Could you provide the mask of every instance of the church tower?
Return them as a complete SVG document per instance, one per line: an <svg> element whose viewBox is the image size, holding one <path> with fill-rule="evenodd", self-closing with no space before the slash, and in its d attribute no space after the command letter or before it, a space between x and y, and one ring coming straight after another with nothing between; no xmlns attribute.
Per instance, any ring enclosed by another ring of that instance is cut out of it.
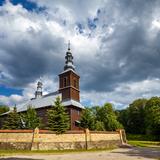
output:
<svg viewBox="0 0 160 160"><path fill-rule="evenodd" d="M66 59L65 63L64 70L63 72L59 74L59 93L61 93L62 97L62 102L67 108L67 110L70 116L70 130L79 130L79 120L81 115L82 109L84 109L85 108L81 105L80 100L79 82L80 77L79 76L76 72L75 69L75 67L73 63L73 57L70 48L70 42L68 45L68 49L66 53L65 59Z"/></svg>
<svg viewBox="0 0 160 160"><path fill-rule="evenodd" d="M67 50L65 58L66 60L64 68L64 71L60 74L59 75L59 92L62 93L62 101L69 100L71 99L79 102L80 101L79 86L79 78L80 78L78 74L75 71L75 67L73 63L73 58L70 48L70 43L68 43L68 52Z"/></svg>

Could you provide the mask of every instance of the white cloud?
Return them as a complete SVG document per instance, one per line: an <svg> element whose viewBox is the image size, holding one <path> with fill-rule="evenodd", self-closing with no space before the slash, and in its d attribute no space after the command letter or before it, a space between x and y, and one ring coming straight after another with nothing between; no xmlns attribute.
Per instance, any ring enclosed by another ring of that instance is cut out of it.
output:
<svg viewBox="0 0 160 160"><path fill-rule="evenodd" d="M128 106L128 104L132 103L135 99L142 98L147 98L147 99L153 96L159 96L159 93L160 79L149 79L141 81L138 82L124 83L115 88L115 90L111 92L98 92L94 91L90 92L83 92L81 93L82 103L85 104L86 102L86 98L90 103L91 101L90 105L102 105L107 102L114 104L115 108L120 109L124 108Z"/></svg>

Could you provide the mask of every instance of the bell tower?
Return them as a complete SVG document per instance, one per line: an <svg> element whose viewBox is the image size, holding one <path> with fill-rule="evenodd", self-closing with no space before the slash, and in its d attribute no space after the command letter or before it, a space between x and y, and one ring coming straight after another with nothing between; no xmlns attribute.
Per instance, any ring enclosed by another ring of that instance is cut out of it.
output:
<svg viewBox="0 0 160 160"><path fill-rule="evenodd" d="M42 85L43 85L41 81L42 80L38 81L37 85L37 89L35 93L35 98L41 98L43 94L42 89Z"/></svg>
<svg viewBox="0 0 160 160"><path fill-rule="evenodd" d="M65 59L66 59L65 63L64 70L63 72L59 74L59 92L62 93L62 101L67 100L71 100L71 99L79 102L80 100L79 91L80 93L79 88L79 78L80 78L78 74L75 71L75 67L73 63L73 58L70 48L70 41L68 44L68 49L66 53Z"/></svg>

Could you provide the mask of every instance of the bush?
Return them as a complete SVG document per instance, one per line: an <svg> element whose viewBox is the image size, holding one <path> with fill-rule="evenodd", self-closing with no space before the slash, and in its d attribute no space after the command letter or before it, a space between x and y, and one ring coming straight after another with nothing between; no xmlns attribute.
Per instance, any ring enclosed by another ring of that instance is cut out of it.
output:
<svg viewBox="0 0 160 160"><path fill-rule="evenodd" d="M135 134L127 134L127 140L132 140L145 141L160 141L160 136L153 135L149 135Z"/></svg>

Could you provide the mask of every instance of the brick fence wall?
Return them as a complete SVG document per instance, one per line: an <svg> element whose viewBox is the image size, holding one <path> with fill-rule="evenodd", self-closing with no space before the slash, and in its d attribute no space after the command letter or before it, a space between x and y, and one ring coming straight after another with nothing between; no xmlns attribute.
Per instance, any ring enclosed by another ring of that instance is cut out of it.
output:
<svg viewBox="0 0 160 160"><path fill-rule="evenodd" d="M122 132L121 130L113 132L99 131L96 132L87 130L83 131L69 131L63 134L56 135L53 131L34 129L36 130L0 130L0 149L6 149L37 150L53 150L74 149L82 149L103 148L107 148L119 146L123 143Z"/></svg>

